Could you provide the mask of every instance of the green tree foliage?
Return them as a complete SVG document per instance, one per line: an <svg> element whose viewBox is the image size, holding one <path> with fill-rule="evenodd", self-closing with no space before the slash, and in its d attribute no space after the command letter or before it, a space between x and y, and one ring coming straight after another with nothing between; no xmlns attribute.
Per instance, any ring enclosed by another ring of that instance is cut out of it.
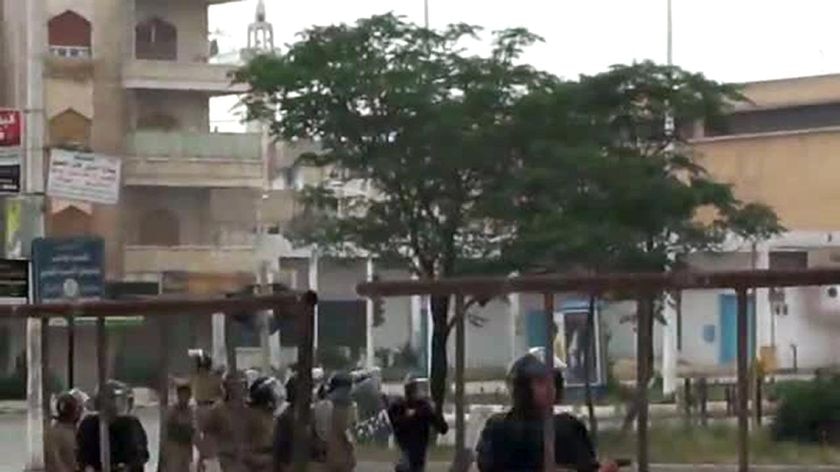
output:
<svg viewBox="0 0 840 472"><path fill-rule="evenodd" d="M464 41L479 39L479 28L458 23L438 32L422 28L389 14L364 19L351 26L345 24L307 29L284 55L258 57L236 73L236 80L250 84L251 89L245 100L250 116L270 122L272 135L285 140L317 140L321 151L303 155L299 164L330 168L334 179L306 191L303 198L309 210L297 223L293 236L300 244L317 243L320 250L340 254L356 251L375 255L380 261L395 261L409 267L418 277L430 279L464 274L472 263L494 259L500 254L500 229L488 211L489 195L505 185L511 168L517 164L510 135L517 102L550 78L516 61L524 48L539 39L525 30L515 29L494 33L489 55L471 55L464 50ZM433 322L432 394L440 408L445 397L446 340L451 328L448 297L433 297L431 303ZM338 190L369 185L373 193L349 193Z"/></svg>
<svg viewBox="0 0 840 472"><path fill-rule="evenodd" d="M464 44L481 38L478 27L460 24L438 31L421 28L390 14L363 19L354 24L309 28L284 54L258 57L237 72L234 79L251 87L244 100L251 119L265 120L276 138L292 141L316 140L320 150L303 155L298 164L325 168L333 178L304 192L305 213L293 226L292 237L299 244L317 244L319 250L335 255L362 253L406 266L420 278L435 279L477 271L668 270L676 255L716 246L728 232L765 237L780 229L772 210L760 205L746 205L734 197L730 186L714 181L692 154L683 133L699 120L714 123L725 115L728 104L742 99L737 89L676 68L646 63L615 67L601 74L568 82L520 63L522 51L539 39L524 29L510 29L493 34L489 53L482 55L466 52ZM432 395L440 408L446 391L446 341L452 325L447 297L433 297Z"/></svg>

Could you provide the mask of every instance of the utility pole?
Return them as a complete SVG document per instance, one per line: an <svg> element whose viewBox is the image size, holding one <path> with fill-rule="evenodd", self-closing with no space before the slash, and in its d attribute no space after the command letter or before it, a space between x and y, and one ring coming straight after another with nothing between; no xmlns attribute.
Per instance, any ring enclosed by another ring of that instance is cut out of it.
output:
<svg viewBox="0 0 840 472"><path fill-rule="evenodd" d="M23 3L26 9L26 84L25 107L25 154L23 178L24 202L29 203L43 198L44 188L44 120L43 58L46 51L46 37L44 0L29 0ZM47 324L38 319L28 318L26 324L27 384L27 457L26 471L44 470L44 413L43 364L48 361L42 357ZM42 236L44 224L43 205L35 202L20 216L33 219L28 226L32 229L32 238ZM27 253L18 255L26 258Z"/></svg>
<svg viewBox="0 0 840 472"><path fill-rule="evenodd" d="M681 302L681 297L676 295L672 299L671 294L666 292L663 313L665 320L662 339L663 346L662 359L663 394L667 396L674 394L676 390L678 361L677 324L678 313L682 308L675 305ZM667 6L667 66L673 66L672 13L672 0L667 0ZM665 130L666 136L671 136L675 130L674 115L668 110L665 121ZM669 262L674 262L674 254L669 254ZM669 149L673 149L673 144L669 144Z"/></svg>
<svg viewBox="0 0 840 472"><path fill-rule="evenodd" d="M424 25L427 30L430 26L429 13L429 0L424 0Z"/></svg>

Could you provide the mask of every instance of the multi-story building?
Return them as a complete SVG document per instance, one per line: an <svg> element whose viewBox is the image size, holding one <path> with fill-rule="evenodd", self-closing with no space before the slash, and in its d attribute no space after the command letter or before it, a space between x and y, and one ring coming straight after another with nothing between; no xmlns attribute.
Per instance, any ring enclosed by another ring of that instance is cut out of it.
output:
<svg viewBox="0 0 840 472"><path fill-rule="evenodd" d="M232 84L230 74L236 66L213 63L208 24L208 8L231 0L30 0L43 10L43 25L47 48L43 55L46 159L52 149L81 149L121 158L122 182L119 203L113 206L46 199L45 226L47 236L99 235L105 239L108 280L160 281L165 292L219 293L234 291L253 281L257 265L256 233L258 209L268 182L268 147L260 132L220 133L211 129L209 112L211 98L244 92L244 86ZM26 83L26 1L2 0L2 57L5 73L0 73L0 105L23 108ZM184 348L209 345L209 320L194 319L185 328ZM138 343L155 341L151 330L137 328Z"/></svg>

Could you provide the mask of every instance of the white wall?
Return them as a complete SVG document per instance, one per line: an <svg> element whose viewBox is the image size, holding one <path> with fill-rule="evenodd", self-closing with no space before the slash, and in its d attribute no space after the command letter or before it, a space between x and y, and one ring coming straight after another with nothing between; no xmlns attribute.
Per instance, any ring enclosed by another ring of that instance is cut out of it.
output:
<svg viewBox="0 0 840 472"><path fill-rule="evenodd" d="M72 80L47 78L45 80L45 101L47 116L48 120L65 111L68 109L72 109L88 118L92 120L94 112L93 107L93 86L92 82L88 81L81 82Z"/></svg>
<svg viewBox="0 0 840 472"><path fill-rule="evenodd" d="M71 10L86 18L92 22L94 9L93 0L48 0L46 9L48 17L56 16L68 10Z"/></svg>

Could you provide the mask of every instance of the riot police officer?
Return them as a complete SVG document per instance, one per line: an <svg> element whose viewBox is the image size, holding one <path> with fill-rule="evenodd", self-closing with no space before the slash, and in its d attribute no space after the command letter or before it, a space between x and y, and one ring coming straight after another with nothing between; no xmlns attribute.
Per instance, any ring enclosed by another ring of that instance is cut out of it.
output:
<svg viewBox="0 0 840 472"><path fill-rule="evenodd" d="M78 460L81 470L101 471L99 427L100 416L104 415L109 424L109 433L111 460L111 470L126 472L142 472L149 459L148 443L146 433L138 418L132 414L134 398L132 388L121 382L111 380L99 388L95 397L96 413L88 415L82 420L77 432Z"/></svg>
<svg viewBox="0 0 840 472"><path fill-rule="evenodd" d="M448 426L442 416L436 413L434 406L428 398L428 379L413 376L409 376L404 383L404 398L391 403L388 407L388 416L391 422L396 442L401 451L401 458L396 467L396 472L423 472L425 468L427 451L433 430L441 435L448 432Z"/></svg>
<svg viewBox="0 0 840 472"><path fill-rule="evenodd" d="M247 470L245 466L245 456L248 448L246 431L248 410L246 402L247 381L244 375L239 371L226 373L223 383L224 398L216 403L208 413L204 427L204 442L207 453L206 457L217 457L223 472L243 472Z"/></svg>
<svg viewBox="0 0 840 472"><path fill-rule="evenodd" d="M273 448L275 413L280 399L278 390L279 385L276 379L269 377L259 377L252 384L249 390L249 403L247 419L246 435L248 448L245 461L249 471L258 472L270 472L273 468Z"/></svg>
<svg viewBox="0 0 840 472"><path fill-rule="evenodd" d="M491 417L481 434L477 450L478 469L482 472L496 472L511 471L534 472L543 470L543 436L544 418L562 398L563 378L561 369L550 370L544 362L533 354L527 354L514 363L509 373L508 380L512 397L512 407L509 412ZM612 462L598 465L593 446L585 426L576 418L567 414L553 415L555 432L555 463L558 467L584 472L617 472L618 466Z"/></svg>

